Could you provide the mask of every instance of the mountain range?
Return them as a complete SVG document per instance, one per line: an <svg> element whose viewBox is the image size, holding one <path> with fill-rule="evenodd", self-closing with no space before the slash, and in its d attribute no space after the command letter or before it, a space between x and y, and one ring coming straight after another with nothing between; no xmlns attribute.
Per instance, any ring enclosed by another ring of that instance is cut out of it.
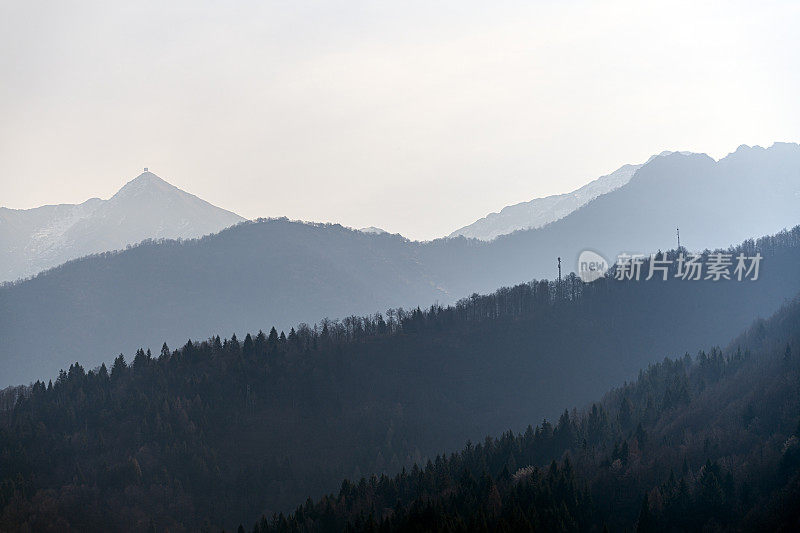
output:
<svg viewBox="0 0 800 533"><path fill-rule="evenodd" d="M517 231L486 242L462 237L415 243L398 235L366 233L330 224L310 224L275 218L240 224L210 236L188 241L148 242L117 253L105 253L74 260L30 279L0 288L0 375L5 381L1 385L20 383L53 374L72 361L93 365L138 348L185 342L189 338L256 330L273 326L286 329L299 323L405 307L453 303L463 297L541 278L556 278L557 256L563 259L565 274L575 269L579 252L591 248L612 261L619 252L649 253L675 247L675 228L680 226L683 247L692 250L723 248L800 223L800 145L779 143L769 148L743 147L717 162L705 155L676 153L655 158L640 168L626 185L600 196L561 219L537 229ZM769 312L781 302L773 299L751 313Z"/></svg>
<svg viewBox="0 0 800 533"><path fill-rule="evenodd" d="M49 205L25 210L0 207L0 281L10 281L26 277L76 258L90 254L122 249L146 239L159 239L194 238L213 233L245 220L238 215L215 206L168 183L146 169L143 173L125 185L108 200L93 198L80 204Z"/></svg>
<svg viewBox="0 0 800 533"><path fill-rule="evenodd" d="M800 464L797 441L800 305L790 304L769 321L750 319L769 314L799 291L800 225L792 231L746 243L732 252L762 253L764 270L756 281L618 280L608 277L585 285L574 277L506 287L444 306L328 321L315 328L302 325L280 332L274 329L128 353L94 370L72 362L53 379L0 392L0 530L63 531L232 531L263 516L299 508L286 528L278 517L275 531L573 531L632 530L646 490L657 514L676 525L664 531L708 531L757 511L771 518L784 514L765 505L784 500L795 517L798 490L777 494ZM405 526L373 528L364 519L402 518L414 498L434 499L477 524L457 527L443 508ZM559 480L537 497L505 490L514 473L537 479L535 468L548 469L553 473L571 468L577 479ZM518 515L521 507L536 527L481 527L480 510L486 510L483 522ZM476 500L469 497L476 485L465 472L466 467L477 480L491 474L501 493L481 489ZM103 329L94 329L61 341L79 349ZM671 497L683 481L691 513ZM754 325L723 352L713 347L730 340L750 323ZM147 311L164 319L158 311L174 295L168 294ZM264 295L242 280L256 302ZM581 489L577 499L563 493L570 486ZM700 481L714 466L719 461L716 477ZM468 464L449 454L462 448ZM38 334L43 338L54 334L45 323ZM191 313L189 308L170 308L170 313ZM225 303L208 300L207 311ZM316 508L307 498L325 498ZM602 393L620 386L600 403Z"/></svg>
<svg viewBox="0 0 800 533"><path fill-rule="evenodd" d="M254 533L304 531L644 531L796 530L800 484L799 410L800 265L800 145L778 143L767 149L743 146L719 161L702 154L672 153L650 159L622 185L537 228L516 230L487 241L461 236L419 243L375 228L356 229L278 219L247 220L202 237L176 240L150 237L123 249L93 253L0 287L0 388L0 403L0 529L44 531L218 531L255 523ZM197 214L211 204L180 209L185 194L146 172L113 197L105 217L91 215L97 229L113 231L109 219L128 229L137 204ZM708 263L723 253L762 258L753 277L687 280L680 276L684 254L696 252ZM584 249L612 258L621 252L649 254L637 279L617 279L614 270L589 283L570 272ZM646 276L655 263L668 264L664 279ZM675 247L675 228L681 229L681 246Z"/></svg>
<svg viewBox="0 0 800 533"><path fill-rule="evenodd" d="M644 164L626 164L610 174L598 178L572 192L539 198L504 207L499 213L491 213L480 219L451 233L450 238L461 236L487 241L515 231L539 228L566 216L599 196L617 189L627 184L636 172ZM676 152L665 151L651 157L647 163L657 157L669 155ZM691 152L678 152L687 155Z"/></svg>

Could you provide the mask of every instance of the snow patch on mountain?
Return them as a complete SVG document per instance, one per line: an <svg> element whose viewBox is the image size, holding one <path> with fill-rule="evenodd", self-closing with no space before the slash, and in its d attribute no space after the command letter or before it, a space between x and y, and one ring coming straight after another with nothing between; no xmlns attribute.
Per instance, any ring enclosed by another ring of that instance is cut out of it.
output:
<svg viewBox="0 0 800 533"><path fill-rule="evenodd" d="M0 281L10 281L29 276L62 263L88 254L121 249L146 239L175 238L193 238L216 232L244 220L238 215L215 206L170 184L151 172L146 171L125 185L108 200L93 198L80 204L49 205L25 210L0 208Z"/></svg>

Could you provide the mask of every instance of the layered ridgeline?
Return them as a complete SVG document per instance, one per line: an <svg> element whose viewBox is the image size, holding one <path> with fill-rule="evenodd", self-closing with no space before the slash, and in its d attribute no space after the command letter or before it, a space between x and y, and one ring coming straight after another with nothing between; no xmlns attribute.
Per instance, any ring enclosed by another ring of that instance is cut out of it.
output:
<svg viewBox="0 0 800 533"><path fill-rule="evenodd" d="M189 242L153 242L119 253L89 257L68 263L28 281L0 288L0 386L42 378L77 360L88 367L143 346L157 349L163 340L172 345L215 333L231 335L274 325L286 329L295 323L318 321L322 318L380 312L390 307L452 303L465 296L542 277L555 277L556 257L563 258L565 272L575 269L578 252L587 248L599 251L612 261L619 251L649 252L674 246L675 226L681 227L682 244L692 250L724 246L798 224L800 146L779 143L769 149L742 148L718 162L702 155L673 154L657 158L640 168L628 184L598 198L564 218L537 230L521 231L486 242L461 238L419 243L395 235L363 233L332 225L311 225L275 219L239 225L212 236ZM765 290L751 305L745 306L723 334L730 335L760 314L765 317L779 306L784 293Z"/></svg>
<svg viewBox="0 0 800 533"><path fill-rule="evenodd" d="M91 371L75 363L54 382L6 390L0 415L0 529L23 523L37 530L56 523L60 529L167 528L173 530L228 527L292 508L299 502L336 490L344 478L357 479L371 472L393 474L489 434L521 429L543 417L557 417L566 405L583 405L654 361L711 346L757 310L800 291L796 267L800 258L800 229L743 245L741 253L764 255L758 281L617 281L606 277L587 285L570 275L561 284L544 281L502 289L488 296L474 296L456 305L322 323L317 327L187 343L181 349L145 351ZM770 405L757 401L749 423L760 429L761 408ZM690 455L690 468L699 473L701 458ZM634 409L644 409L648 402L632 396ZM653 408L661 408L663 397L652 396ZM517 468L535 463L517 456ZM644 491L634 486L636 506Z"/></svg>
<svg viewBox="0 0 800 533"><path fill-rule="evenodd" d="M0 208L0 281L9 281L32 275L70 260L94 253L121 249L146 239L173 238L194 238L213 233L245 220L236 214L214 206L199 198L174 187L146 169L144 173L128 183L108 200L94 198L80 204L49 205L27 210Z"/></svg>
<svg viewBox="0 0 800 533"><path fill-rule="evenodd" d="M714 249L800 224L800 144L776 144L768 149L743 147L717 162L706 155L677 153L655 158L640 168L626 185L597 198L563 218L536 230L520 231L499 237L488 243L461 238L443 240L419 247L422 264L450 283L447 287L469 288L482 292L496 286L525 280L521 276L528 272L537 277L553 271L555 257L561 257L569 269L574 269L581 250L589 249L599 252L612 262L620 252L639 253L675 247L676 228L680 227L681 245L691 250Z"/></svg>
<svg viewBox="0 0 800 533"><path fill-rule="evenodd" d="M302 531L313 532L358 531L591 531L616 530L648 532L667 531L796 531L800 524L800 305L799 298L766 321L759 321L725 349L665 360L642 371L636 381L613 390L600 401L579 412L565 410L556 423L546 421L519 434L510 432L467 447L458 453L441 455L394 476L375 475L343 481L338 492L298 507L294 514L264 517L251 529L255 533Z"/></svg>
<svg viewBox="0 0 800 533"><path fill-rule="evenodd" d="M610 174L602 176L571 192L539 198L507 206L497 213L491 213L480 219L451 233L448 237L453 238L460 236L482 240L491 240L499 236L509 234L516 231L539 228L567 216L596 198L626 185L643 164L626 164ZM691 152L680 152L664 151L659 154L651 156L645 164L649 163L656 158L674 154L691 155Z"/></svg>
<svg viewBox="0 0 800 533"><path fill-rule="evenodd" d="M626 164L610 174L600 177L577 189L568 193L553 195L507 206L497 213L491 213L480 219L451 233L448 237L453 238L460 236L482 240L488 240L520 230L535 229L560 219L598 197L621 187L628 183L638 169L643 166L640 164ZM661 156L668 155L672 152L663 152Z"/></svg>
<svg viewBox="0 0 800 533"><path fill-rule="evenodd" d="M247 333L274 325L285 329L304 321L313 322L327 316L343 316L448 299L413 255L413 250L401 236L367 234L338 226L295 223L281 219L251 223L244 223L197 241L146 242L121 253L93 256L73 261L26 282L0 287L0 386L25 383L38 378L55 377L58 370L77 360L88 368L110 361L121 352L130 354L141 345L157 351L165 340L170 346L215 334Z"/></svg>
<svg viewBox="0 0 800 533"><path fill-rule="evenodd" d="M507 206L497 213L491 213L480 219L451 233L448 237L453 238L461 236L486 241L521 230L536 229L561 219L601 196L625 186L644 164L626 164L610 174L600 177L577 189L568 193L553 195ZM701 155L690 152L679 152L665 151L649 158L645 165L657 158L678 154L686 156Z"/></svg>

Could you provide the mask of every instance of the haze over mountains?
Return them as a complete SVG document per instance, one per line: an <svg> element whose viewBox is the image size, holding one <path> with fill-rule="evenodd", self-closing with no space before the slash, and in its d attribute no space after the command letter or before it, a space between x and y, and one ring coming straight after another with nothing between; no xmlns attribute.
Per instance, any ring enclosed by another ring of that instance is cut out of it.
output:
<svg viewBox="0 0 800 533"><path fill-rule="evenodd" d="M646 524L650 507L641 492L659 497L652 508L667 523L713 524L726 515L733 524L768 502L796 501L800 479L775 476L800 470L796 405L798 305L783 305L800 292L799 145L777 144L768 149L743 147L718 162L704 155L675 153L651 159L624 184L541 228L517 231L487 241L457 237L419 243L369 227L362 230L277 219L244 222L195 240L148 240L126 249L78 258L25 280L0 286L0 386L41 381L0 391L0 529L23 525L34 530L228 530L342 487L338 504L304 504L290 520L314 522L307 530L341 531L318 520L359 522L378 496L380 516L404 520L402 506L390 502L427 477L433 497L472 493L478 485L462 473L458 457L433 456L545 418L559 421L467 447L462 454L506 485L481 480L476 500L463 499L451 513L463 516L485 507L490 518L503 506L519 515L518 497L536 512L527 517L539 524L544 499L520 493L508 483L520 473L552 484L542 495L547 499L582 480L593 490L567 496L578 508L555 504L544 529L584 530L561 521L621 527ZM671 262L668 279L617 281L611 275L587 284L571 273L556 281L530 279L555 276L555 257L562 257L568 273L579 251L590 248L612 258L620 251L650 253L662 248ZM673 238L678 224L688 250L730 246L729 254L762 255L758 279L679 280ZM163 183L147 176L119 197L162 197ZM758 320L731 348L683 356L725 342L756 319L785 306L771 321ZM395 488L378 490L377 476L354 485L341 479L402 472ZM566 406L585 404L639 373L640 377L584 411L564 412ZM698 504L691 517L673 496ZM548 474L534 469L561 460ZM276 531L297 530L275 519Z"/></svg>
<svg viewBox="0 0 800 533"><path fill-rule="evenodd" d="M692 480L688 471L718 458L742 484L742 504L759 507L753 498L767 490L737 467L776 465L798 421L797 362L800 309L796 304L769 322L760 321L723 356L709 347L729 340L755 315L765 315L799 290L800 228L744 245L740 251L765 255L758 281L618 281L606 278L586 285L574 278L508 287L451 306L343 320L313 330L300 327L281 335L275 330L190 343L131 354L95 371L73 363L51 385L46 381L0 392L0 531L26 521L33 531L70 529L40 524L69 524L77 530L233 531L240 520L247 524L341 488L343 478L354 479L352 496L371 497L363 488L372 475L410 473L417 479L468 481L459 467L443 477L430 475L431 467L467 440L498 451L497 461L475 465L507 477L527 466L545 467L569 448L572 462L590 480L606 480L592 496L613 521L631 523L644 491L668 478L670 468ZM624 387L617 397L581 414L564 410L593 400L668 355L677 359L644 371L634 388ZM526 431L528 446L497 447L484 436L520 430L545 418L554 421ZM192 312L190 306L159 314L173 295L167 294L142 315L142 320ZM712 388L718 379L750 359L753 363L724 391ZM247 301L264 301L265 293L244 278L240 283L254 294ZM476 531L480 528L410 528L401 531ZM601 531L597 528L544 527L544 531ZM337 504L322 515L352 511L350 506ZM84 335L73 335L63 346L82 346ZM699 350L695 372L689 380L690 355ZM392 509L396 491L374 510ZM538 453L520 454L536 441ZM465 501L470 510L487 499ZM345 527L323 527L320 531L346 531ZM281 532L318 530L286 527ZM207 301L209 308L227 303ZM571 420L581 425L568 431Z"/></svg>
<svg viewBox="0 0 800 533"><path fill-rule="evenodd" d="M626 164L610 174L598 178L572 192L539 198L505 207L498 213L492 213L451 233L449 237L461 236L483 240L491 240L499 236L521 230L538 228L564 217L597 197L617 189L627 184L642 164ZM665 151L650 158L648 163L656 157L669 155L676 152ZM690 152L679 152L686 155Z"/></svg>
<svg viewBox="0 0 800 533"><path fill-rule="evenodd" d="M682 244L690 250L724 247L800 224L800 146L780 143L769 148L743 147L717 162L705 155L678 153L656 158L639 169L627 185L597 198L563 218L538 229L520 231L485 242L463 238L415 242L398 235L366 233L328 224L308 224L281 219L242 224L199 240L145 244L119 253L83 258L26 281L0 288L0 374L7 385L50 376L72 361L90 366L143 346L157 349L164 340L171 345L215 334L226 335L276 326L285 329L303 322L383 311L389 308L451 303L475 292L492 292L496 287L556 276L556 257L563 257L565 273L573 270L580 250L593 249L613 260L620 251L647 253L674 248L676 225L681 227Z"/></svg>
<svg viewBox="0 0 800 533"><path fill-rule="evenodd" d="M647 254L676 247L675 227L680 227L682 245L690 250L715 249L800 224L800 145L785 143L777 143L768 149L744 146L717 162L706 155L677 153L653 159L638 170L627 185L599 197L565 217L538 229L519 231L485 242L462 238L440 240L418 246L419 261L447 283L439 283L454 295L488 291L499 285L511 284L535 277L554 277L556 273L556 257L562 257L566 271L575 269L580 252L587 249L597 251L612 263L621 252Z"/></svg>
<svg viewBox="0 0 800 533"><path fill-rule="evenodd" d="M146 171L127 184L108 200L93 198L80 204L49 205L27 210L19 210L0 207L0 281L10 281L29 276L72 259L95 253L121 249L146 239L175 238L194 238L213 233L244 220L238 215L215 206L166 182L151 172Z"/></svg>

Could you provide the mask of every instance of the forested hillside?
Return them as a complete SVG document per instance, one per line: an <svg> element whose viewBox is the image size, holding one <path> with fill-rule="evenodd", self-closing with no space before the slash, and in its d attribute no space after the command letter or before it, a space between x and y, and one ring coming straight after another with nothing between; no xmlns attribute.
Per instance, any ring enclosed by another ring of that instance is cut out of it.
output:
<svg viewBox="0 0 800 533"><path fill-rule="evenodd" d="M744 147L717 162L707 156L675 154L656 158L641 168L627 185L597 198L562 219L536 230L521 231L486 242L460 238L421 243L409 241L398 235L368 234L334 225L305 224L282 219L245 223L194 242L149 242L118 254L102 254L70 262L22 283L0 287L0 386L26 383L55 374L75 360L88 367L111 362L117 353L131 353L141 345L156 350L165 341L171 345L211 335L242 335L275 325L279 330L329 317L382 312L389 307L455 303L460 298L544 277L555 278L557 256L563 259L565 272L576 269L578 253L586 248L602 252L612 263L619 251L649 253L673 247L676 226L680 226L683 246L693 251L733 244L800 224L797 207L800 145L777 144L768 149ZM749 305L733 310L721 337L685 338L685 342L723 342L755 318L775 312L790 288L783 283L772 285L772 277L749 300ZM722 302L704 301L713 308Z"/></svg>
<svg viewBox="0 0 800 533"><path fill-rule="evenodd" d="M252 528L254 533L302 531L606 531L797 531L800 525L800 298L766 321L759 321L726 348L670 359L648 366L634 382L615 389L583 411L564 411L555 423L547 420L518 434L510 432L467 446L459 453L438 455L395 476L373 475L343 482L338 492L298 507L294 514L265 517Z"/></svg>
<svg viewBox="0 0 800 533"><path fill-rule="evenodd" d="M283 219L245 223L197 241L152 241L122 252L93 256L70 262L29 281L0 288L0 382L0 386L27 383L38 378L55 377L59 369L77 360L88 367L111 362L119 352L130 353L140 346L157 350L165 340L171 345L191 338L248 333L273 326L286 329L300 322L356 313L370 313L390 307L435 302L442 295L424 269L415 261L402 236L371 235L337 226L301 224ZM92 332L76 339L76 332Z"/></svg>
<svg viewBox="0 0 800 533"><path fill-rule="evenodd" d="M764 256L758 281L617 281L608 277L586 285L571 274L562 283L539 281L463 300L456 305L359 317L223 340L217 337L154 353L141 350L126 361L121 355L111 366L88 370L75 363L53 382L5 390L0 415L0 525L27 524L36 529L65 530L147 528L178 530L225 527L293 508L301 500L333 491L343 479L374 473L392 474L484 436L523 428L532 421L558 415L566 405L583 405L654 361L706 347L778 295L796 293L800 228L745 244L733 251Z"/></svg>

